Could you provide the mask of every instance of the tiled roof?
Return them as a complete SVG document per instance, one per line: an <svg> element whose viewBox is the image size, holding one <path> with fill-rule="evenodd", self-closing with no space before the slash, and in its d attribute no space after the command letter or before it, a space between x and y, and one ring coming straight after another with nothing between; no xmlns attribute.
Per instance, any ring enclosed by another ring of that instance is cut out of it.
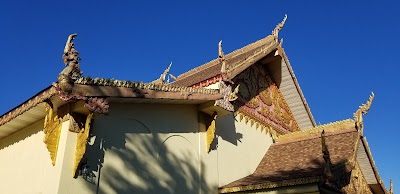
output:
<svg viewBox="0 0 400 194"><path fill-rule="evenodd" d="M208 79L216 76L220 74L221 68L221 64L218 59L215 59L205 64L188 71L178 76L176 81L170 84L178 86L191 86L195 84ZM278 44L276 39L271 35L257 41L246 46L236 50L226 55L225 58L227 66L228 72L231 67L233 67L251 57L259 51L263 50L267 50L269 48L275 48ZM270 53L266 52L262 54L265 56ZM217 55L217 49L216 52Z"/></svg>
<svg viewBox="0 0 400 194"><path fill-rule="evenodd" d="M226 185L220 188L221 193L230 192L259 189L264 189L285 186L318 182L323 174L324 162L322 151L321 140L320 135L313 135L308 138L294 139L294 141L280 142L273 144L269 149L253 174ZM352 126L337 132L326 133L325 140L329 151L332 164L335 166L346 164L354 155L354 149L358 139L359 135L358 131Z"/></svg>
<svg viewBox="0 0 400 194"><path fill-rule="evenodd" d="M143 89L160 91L169 92L188 92L192 93L213 94L218 94L219 90L215 89L197 88L188 87L180 86L176 86L168 84L161 84L149 83L137 82L121 80L109 79L99 78L81 77L75 81L75 84L87 85L98 86L104 86L121 87L128 88Z"/></svg>
<svg viewBox="0 0 400 194"><path fill-rule="evenodd" d="M186 94L199 94L205 96L218 96L220 91L215 89L197 88L178 86L174 86L167 84L159 84L138 82L110 79L99 78L81 77L75 81L76 88L80 89L82 88L78 86L97 87L101 87L126 88L131 90L135 89L165 93L178 93L183 95ZM25 102L21 104L12 110L0 116L0 126L1 126L34 107L48 99L57 94L57 92L54 86L50 86L45 89L31 98ZM100 95L105 97L110 96L110 92L105 95ZM120 93L115 94L121 97L125 97ZM86 92L87 97L93 94ZM142 98L146 98L146 95L143 95ZM78 91L79 94L82 91ZM171 96L172 98L175 96Z"/></svg>

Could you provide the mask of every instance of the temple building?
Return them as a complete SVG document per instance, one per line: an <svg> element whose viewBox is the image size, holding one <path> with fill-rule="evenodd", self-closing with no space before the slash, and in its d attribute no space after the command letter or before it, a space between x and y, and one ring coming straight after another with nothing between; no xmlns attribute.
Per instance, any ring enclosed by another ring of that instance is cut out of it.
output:
<svg viewBox="0 0 400 194"><path fill-rule="evenodd" d="M370 108L374 97L373 92L365 104L355 108L352 118L321 125L317 125L283 48L278 36L286 21L286 17L276 27L270 35L225 55L220 41L215 59L175 77L169 73L171 65L155 80L149 83L100 78L85 77L80 70L80 59L74 43L77 34L68 36L62 59L66 66L58 76L58 80L15 108L3 114L0 118L0 170L2 178L2 193L40 193L44 194L93 193L262 193L270 194L297 193L363 193L386 194L393 193L393 188L387 189L379 175L371 152L363 133L368 127L363 125L363 117Z"/></svg>

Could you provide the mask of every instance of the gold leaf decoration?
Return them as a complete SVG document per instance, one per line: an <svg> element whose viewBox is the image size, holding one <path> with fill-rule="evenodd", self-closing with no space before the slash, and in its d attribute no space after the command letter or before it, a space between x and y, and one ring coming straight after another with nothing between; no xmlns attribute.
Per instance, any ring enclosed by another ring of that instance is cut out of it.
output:
<svg viewBox="0 0 400 194"><path fill-rule="evenodd" d="M77 137L76 147L74 163L73 170L73 176L74 176L81 160L86 151L87 140L89 136L90 124L91 120L93 116L93 113L89 113L89 114L86 118L85 126L78 132Z"/></svg>
<svg viewBox="0 0 400 194"><path fill-rule="evenodd" d="M211 151L210 150L211 145L215 137L216 124L215 123L217 115L215 113L214 115L211 122L207 128L206 134L207 148L207 152Z"/></svg>
<svg viewBox="0 0 400 194"><path fill-rule="evenodd" d="M358 162L355 166L355 169L352 170L350 179L350 183L346 185L343 185L343 189L344 192L347 193L356 193L371 194L373 193L370 188L360 168ZM342 185L338 185L341 186L342 186Z"/></svg>
<svg viewBox="0 0 400 194"><path fill-rule="evenodd" d="M246 119L243 121L247 124L250 120L251 127L254 123L252 120L266 126L271 126L271 130L273 130L279 134L284 134L292 132L299 131L300 129L283 95L266 70L261 64L255 64L250 67L234 78L233 82L240 84L240 92L236 101L237 111L244 116L239 117L239 120Z"/></svg>
<svg viewBox="0 0 400 194"><path fill-rule="evenodd" d="M45 106L46 110L46 114L44 124L44 138L43 140L50 154L51 161L53 166L55 165L57 154L60 135L62 124L60 120L53 110L53 106L51 102L52 101L47 100Z"/></svg>

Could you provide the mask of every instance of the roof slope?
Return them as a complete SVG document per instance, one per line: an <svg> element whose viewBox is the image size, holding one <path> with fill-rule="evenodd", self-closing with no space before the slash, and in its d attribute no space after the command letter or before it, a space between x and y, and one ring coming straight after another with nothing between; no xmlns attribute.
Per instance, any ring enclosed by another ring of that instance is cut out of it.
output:
<svg viewBox="0 0 400 194"><path fill-rule="evenodd" d="M325 130L325 143L329 153L330 161L332 165L330 169L335 173L346 173L352 171L357 162L366 181L373 193L389 193L380 177L368 145L365 138L356 128L355 121L351 119L340 121L318 126L307 130L299 131L283 135L278 137L277 142L270 147L257 168L253 174L228 184L219 188L219 193L226 193L262 189L268 189L280 187L306 184L311 183L319 183L324 176L324 172L326 165L323 154L321 133ZM365 154L366 159L363 159Z"/></svg>
<svg viewBox="0 0 400 194"><path fill-rule="evenodd" d="M228 78L233 78L240 73L252 65L261 60L269 55L279 54L283 60L281 64L282 78L282 92L296 120L299 125L300 129L307 129L316 126L315 121L292 69L288 59L284 51L281 46L282 42L279 42L276 35L272 34L253 43L247 45L230 53L225 56L226 72ZM197 87L204 87L213 84L222 79L222 62L217 58L200 66L179 75L175 81L170 84L176 86Z"/></svg>
<svg viewBox="0 0 400 194"><path fill-rule="evenodd" d="M270 35L266 37L255 42L245 46L230 53L225 56L228 71L230 69L231 69L247 59L253 58L251 57L261 51L267 50L270 52L262 52L262 56L266 56L268 54L278 46L278 42L276 40L274 36ZM178 76L176 81L170 84L178 86L191 86L195 84L216 76L221 73L221 68L222 64L220 63L218 59L214 59L214 60L186 72Z"/></svg>
<svg viewBox="0 0 400 194"><path fill-rule="evenodd" d="M272 145L269 149L253 174L233 182L220 188L220 193L250 190L272 188L284 186L312 183L319 182L322 175L325 162L323 158L320 133L310 134L301 138L297 135L293 139L287 138L290 134L286 137L285 141L279 142ZM351 119L343 123L345 127L342 131L328 130L325 136L326 144L328 148L333 166L345 165L354 155L354 149L358 139L359 135L358 131L354 127L354 121L353 125L349 125ZM334 127L337 123L324 126L327 127ZM301 131L298 133L305 133Z"/></svg>

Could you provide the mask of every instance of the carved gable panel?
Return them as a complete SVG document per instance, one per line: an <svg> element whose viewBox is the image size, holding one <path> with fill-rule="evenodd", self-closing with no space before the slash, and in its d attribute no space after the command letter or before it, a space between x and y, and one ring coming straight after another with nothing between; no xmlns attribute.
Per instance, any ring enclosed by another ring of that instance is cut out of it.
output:
<svg viewBox="0 0 400 194"><path fill-rule="evenodd" d="M272 129L279 134L283 134L300 130L283 96L269 74L265 67L259 64L255 64L244 71L233 79L235 86L240 84L240 89L237 100L235 101L236 109L240 113L248 117L255 122L259 123Z"/></svg>

